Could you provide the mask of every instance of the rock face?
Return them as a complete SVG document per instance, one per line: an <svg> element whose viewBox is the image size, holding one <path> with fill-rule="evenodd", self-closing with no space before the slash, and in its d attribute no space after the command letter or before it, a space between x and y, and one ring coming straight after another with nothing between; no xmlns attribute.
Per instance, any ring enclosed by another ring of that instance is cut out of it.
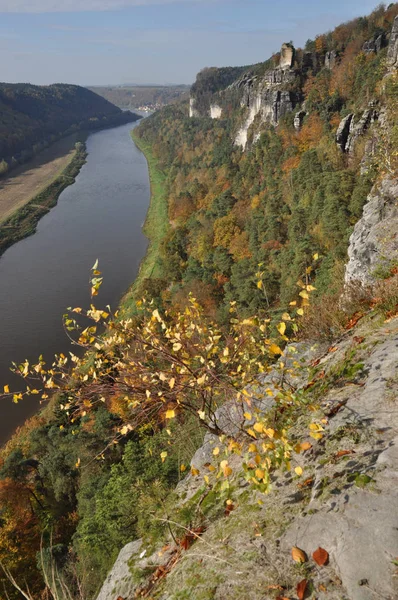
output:
<svg viewBox="0 0 398 600"><path fill-rule="evenodd" d="M334 51L327 51L325 57L325 67L330 70L333 69L336 63L337 57L337 53Z"/></svg>
<svg viewBox="0 0 398 600"><path fill-rule="evenodd" d="M258 114L261 121L276 126L282 116L294 110L300 99L297 94L289 89L295 80L296 72L291 67L294 60L294 49L291 45L283 44L279 66L266 72L261 79L254 77L245 77L233 85L242 91L241 106L248 108L248 116L235 136L235 145L245 148L248 140L248 131Z"/></svg>
<svg viewBox="0 0 398 600"><path fill-rule="evenodd" d="M385 178L380 184L372 190L364 207L362 217L356 224L350 239L348 251L349 260L346 268L345 279L346 283L358 282L364 285L372 284L375 280L375 271L388 270L396 261L398 264L398 183L397 179Z"/></svg>
<svg viewBox="0 0 398 600"><path fill-rule="evenodd" d="M192 117L197 117L199 116L199 112L198 111L195 107L195 100L192 96L190 99L189 106L189 115L192 119Z"/></svg>
<svg viewBox="0 0 398 600"><path fill-rule="evenodd" d="M321 405L323 438L318 441L309 435L308 419L293 424L298 441L309 441L310 448L292 457L292 463L301 467L303 474L297 477L294 471L274 474L272 491L267 496L251 490L240 469L248 457L230 454L228 459L236 475L230 488L220 498L210 488L217 479L210 475L210 484L205 486L201 477L187 476L176 489L178 508L189 506L200 510L203 526L201 534L186 551L171 541L145 553L145 545L139 540L127 545L121 552L99 595L98 600L113 600L140 597L150 573L167 571L167 575L151 593L160 600L203 597L218 600L272 600L282 584L285 597L296 597L297 583L305 577L320 600L396 600L398 596L398 580L395 559L398 555L398 411L396 407L398 392L398 317L386 323L374 316L345 333L333 348L305 345L289 346L285 357L287 372L298 363L303 366L298 377L287 381L290 389L307 389L309 380L305 365L312 364L311 385L322 379ZM197 468L209 475L208 464L215 462L209 438L195 457ZM299 571L290 554L294 545L304 551L308 558ZM318 568L311 555L319 546L328 552L329 562ZM233 426L239 425L242 411L236 404L232 413L226 406L220 418L232 418ZM270 387L270 378L281 378L281 369L277 366L261 383L264 390ZM226 516L224 511L225 501L233 493L233 510ZM310 421L317 420L317 413L311 413Z"/></svg>
<svg viewBox="0 0 398 600"><path fill-rule="evenodd" d="M221 118L222 114L222 109L219 105L215 104L211 104L210 107L210 117L213 119L217 119Z"/></svg>
<svg viewBox="0 0 398 600"><path fill-rule="evenodd" d="M342 151L346 153L352 154L354 150L357 139L364 134L371 124L377 119L378 115L377 110L370 108L363 112L359 119L352 113L346 116L340 123L336 133L336 142Z"/></svg>
<svg viewBox="0 0 398 600"><path fill-rule="evenodd" d="M138 559L140 550L142 543L140 539L129 543L124 547L122 548L116 561L112 569L104 583L96 600L115 600L119 597L124 598L129 597L133 592L136 586L133 581L131 572L129 566L129 562L132 558Z"/></svg>
<svg viewBox="0 0 398 600"><path fill-rule="evenodd" d="M297 112L294 117L294 126L297 131L299 131L300 130L304 119L307 113L303 110L301 110Z"/></svg>
<svg viewBox="0 0 398 600"><path fill-rule="evenodd" d="M342 119L338 127L336 134L336 143L344 153L345 152L348 138L349 136L351 123L354 116L353 112Z"/></svg>
<svg viewBox="0 0 398 600"><path fill-rule="evenodd" d="M294 58L294 47L290 44L283 43L281 48L280 59L279 67L282 69L287 68L291 68L293 64Z"/></svg>
<svg viewBox="0 0 398 600"><path fill-rule="evenodd" d="M385 45L385 39L384 34L380 34L380 35L371 39L364 43L362 50L367 54L374 53L378 53Z"/></svg>
<svg viewBox="0 0 398 600"><path fill-rule="evenodd" d="M398 68L398 16L396 16L394 22L390 37L387 54L387 65L391 68Z"/></svg>

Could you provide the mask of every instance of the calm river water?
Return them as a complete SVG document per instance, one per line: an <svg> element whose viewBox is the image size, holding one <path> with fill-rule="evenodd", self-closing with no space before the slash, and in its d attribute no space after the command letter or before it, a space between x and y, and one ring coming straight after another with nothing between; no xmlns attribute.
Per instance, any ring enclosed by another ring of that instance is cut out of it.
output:
<svg viewBox="0 0 398 600"><path fill-rule="evenodd" d="M74 184L62 192L57 205L39 222L36 233L8 249L0 259L0 390L8 382L13 390L22 384L9 370L11 361L21 362L26 358L33 361L41 354L50 359L55 352L69 351L70 347L62 326L62 316L68 306L88 307L90 302L88 282L91 268L97 258L105 280L96 301L98 306L111 305L115 310L119 300L136 276L147 247L147 240L141 230L149 204L150 190L146 160L131 140L130 132L136 123L125 125L91 134L87 142L88 158ZM6 399L0 406L0 442L5 441L19 424L36 411L38 405L31 399L25 399L17 405Z"/></svg>

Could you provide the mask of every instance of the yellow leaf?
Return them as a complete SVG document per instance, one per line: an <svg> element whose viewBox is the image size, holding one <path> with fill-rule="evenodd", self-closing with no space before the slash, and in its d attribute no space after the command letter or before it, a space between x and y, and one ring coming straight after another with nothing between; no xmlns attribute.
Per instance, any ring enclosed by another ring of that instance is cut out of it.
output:
<svg viewBox="0 0 398 600"><path fill-rule="evenodd" d="M254 424L253 428L256 432L261 433L263 430L263 424L258 422Z"/></svg>
<svg viewBox="0 0 398 600"><path fill-rule="evenodd" d="M75 467L78 468L79 468L81 460L80 459L79 457L76 463L75 462Z"/></svg>
<svg viewBox="0 0 398 600"><path fill-rule="evenodd" d="M186 470L186 465L182 464L181 464L180 468L180 472L185 472Z"/></svg>
<svg viewBox="0 0 398 600"><path fill-rule="evenodd" d="M214 448L212 454L215 456L219 455L220 451L219 447L215 447L217 448Z"/></svg>
<svg viewBox="0 0 398 600"><path fill-rule="evenodd" d="M199 378L197 379L197 383L200 385L204 384L206 380L206 374L203 375Z"/></svg>
<svg viewBox="0 0 398 600"><path fill-rule="evenodd" d="M246 412L244 414L245 419L250 420L252 419L252 415L250 413Z"/></svg>
<svg viewBox="0 0 398 600"><path fill-rule="evenodd" d="M282 350L276 344L272 343L269 346L269 351L273 354L277 354L281 355L282 354Z"/></svg>
<svg viewBox="0 0 398 600"><path fill-rule="evenodd" d="M302 308L298 308L300 309L297 309L297 314L301 316L305 315L304 314L304 310Z"/></svg>
<svg viewBox="0 0 398 600"><path fill-rule="evenodd" d="M275 435L275 430L271 428L268 428L263 430L266 435L271 438L273 438Z"/></svg>
<svg viewBox="0 0 398 600"><path fill-rule="evenodd" d="M297 475L300 476L302 475L303 471L303 470L300 466L296 466L294 470Z"/></svg>
<svg viewBox="0 0 398 600"><path fill-rule="evenodd" d="M286 324L284 322L280 322L277 328L279 332L282 336L285 334L286 328Z"/></svg>
<svg viewBox="0 0 398 600"><path fill-rule="evenodd" d="M323 435L322 433L310 433L310 436L315 439L318 440L322 439Z"/></svg>
<svg viewBox="0 0 398 600"><path fill-rule="evenodd" d="M317 254L316 252L313 256L313 257L314 260L318 260L319 256L318 252Z"/></svg>
<svg viewBox="0 0 398 600"><path fill-rule="evenodd" d="M174 352L178 352L181 349L182 345L181 343L174 343L173 346L173 350Z"/></svg>
<svg viewBox="0 0 398 600"><path fill-rule="evenodd" d="M312 444L311 443L307 441L308 442L304 442L300 444L301 448L301 450L305 451L306 450L310 449L312 446Z"/></svg>
<svg viewBox="0 0 398 600"><path fill-rule="evenodd" d="M203 475L205 476L203 477L205 482L209 485L210 481L209 482L209 477L207 475Z"/></svg>
<svg viewBox="0 0 398 600"><path fill-rule="evenodd" d="M255 444L253 443L251 443L248 448L248 451L251 452L257 452L257 448Z"/></svg>
<svg viewBox="0 0 398 600"><path fill-rule="evenodd" d="M295 301L293 301L288 304L291 306L296 306L297 304L297 302Z"/></svg>
<svg viewBox="0 0 398 600"><path fill-rule="evenodd" d="M307 557L304 551L297 547L293 547L291 553L292 553L292 557L294 561L299 563L303 563L307 561Z"/></svg>
<svg viewBox="0 0 398 600"><path fill-rule="evenodd" d="M4 393L7 394L9 393L9 385L4 385Z"/></svg>
<svg viewBox="0 0 398 600"><path fill-rule="evenodd" d="M284 314L283 312L281 319L282 317L282 320L286 321L290 321L291 319L290 315L289 314L285 312Z"/></svg>
<svg viewBox="0 0 398 600"><path fill-rule="evenodd" d="M199 410L198 413L200 419L203 420L205 419L205 411L203 411Z"/></svg>
<svg viewBox="0 0 398 600"><path fill-rule="evenodd" d="M170 390L171 389L173 389L175 384L175 378L171 378L168 383L169 383Z"/></svg>
<svg viewBox="0 0 398 600"><path fill-rule="evenodd" d="M167 457L168 454L167 451L164 451L160 453L160 456L163 463Z"/></svg>
<svg viewBox="0 0 398 600"><path fill-rule="evenodd" d="M311 423L309 426L310 430L315 431L323 431L323 427L320 425L316 423Z"/></svg>
<svg viewBox="0 0 398 600"><path fill-rule="evenodd" d="M215 465L208 465L208 467L207 467L209 471L213 472L217 469L213 466Z"/></svg>
<svg viewBox="0 0 398 600"><path fill-rule="evenodd" d="M195 477L199 475L199 470L194 467L191 467L191 475Z"/></svg>
<svg viewBox="0 0 398 600"><path fill-rule="evenodd" d="M262 289L263 284L262 280L258 280L260 281L257 281L257 287L258 289Z"/></svg>
<svg viewBox="0 0 398 600"><path fill-rule="evenodd" d="M260 480L264 478L265 476L265 471L262 469L258 468L255 470L255 474L256 478Z"/></svg>
<svg viewBox="0 0 398 600"><path fill-rule="evenodd" d="M307 299L309 298L308 294L306 290L302 290L299 294L302 298Z"/></svg>
<svg viewBox="0 0 398 600"><path fill-rule="evenodd" d="M175 417L175 410L171 409L169 410L167 410L166 413L165 418L167 419L171 419Z"/></svg>
<svg viewBox="0 0 398 600"><path fill-rule="evenodd" d="M224 467L223 470L224 477L228 477L233 473L232 468L227 465L227 466Z"/></svg>

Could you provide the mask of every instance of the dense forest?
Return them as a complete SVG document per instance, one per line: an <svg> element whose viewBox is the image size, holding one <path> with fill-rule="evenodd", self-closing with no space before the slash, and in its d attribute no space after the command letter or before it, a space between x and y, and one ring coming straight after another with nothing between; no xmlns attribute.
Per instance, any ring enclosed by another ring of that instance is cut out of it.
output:
<svg viewBox="0 0 398 600"><path fill-rule="evenodd" d="M137 118L130 113L124 113L118 108L100 96L82 87L72 85L58 84L47 86L38 86L27 84L14 84L0 83L0 176L5 174L12 167L27 160L44 148L61 137L80 130L89 130L131 121Z"/></svg>
<svg viewBox="0 0 398 600"><path fill-rule="evenodd" d="M97 86L89 88L94 92L121 108L137 108L144 107L154 110L175 102L186 99L189 95L189 85L156 86L132 85L126 85L124 86Z"/></svg>
<svg viewBox="0 0 398 600"><path fill-rule="evenodd" d="M7 598L20 600L16 584L31 591L24 597L93 600L124 543L141 537L151 552L175 543L186 550L204 530L197 526L212 498L223 516L233 511L230 455L243 449L240 440L226 436L214 416L217 407L232 394L248 396L247 386L267 374L289 339L302 339L310 331L329 341L342 331L358 307L345 314L340 303L349 237L377 177L397 174L398 112L398 72L387 73L387 42L398 7L394 4L340 26L295 51L291 86L305 115L298 128L293 110L281 116L277 126L254 120L245 151L233 142L247 115L241 101L246 80L264 76L278 64L279 56L250 67L202 70L192 91L204 106L215 98L222 108L221 118L189 117L188 101L167 106L142 122L134 135L149 157L154 195L158 176L168 211L159 241L159 252L148 276L141 277L116 314L94 305L102 280L98 265L93 266L91 281L92 303L87 312L75 306L64 319L66 329L88 353L82 358L59 355L51 366L44 363L15 365L15 370L29 381L26 391L13 393L5 386L5 398L23 402L44 383L46 408L22 427L2 451L0 470L0 558ZM247 483L241 498L253 488L257 511L262 501L259 494L269 492L272 471L283 466L289 469L294 447L302 451L301 439L290 440L289 429L305 411L319 415L304 391L295 397L291 387L279 397L278 409L245 432L252 460L244 464ZM207 431L228 445L229 456L215 446L211 458L223 457L221 464L207 463L204 488L199 487L193 503L186 507L172 490L186 474L194 479L199 473L188 465ZM370 108L379 115L368 129L363 130L349 153L335 142L342 119ZM154 576L138 597L157 598L156 583L165 574L161 570L137 572L131 569L131 577ZM55 85L64 119L58 133L73 129L71 114L63 108L71 88ZM37 112L26 114L20 99L21 127L12 149L26 136ZM372 297L365 308L379 306L384 320L397 308L385 302L380 291L378 301ZM333 373L339 385L358 383L347 365ZM322 439L325 414L310 425L311 442ZM80 104L81 124L92 109L90 92L80 92L88 101ZM109 103L97 100L99 119L116 113ZM309 384L321 397L325 390L322 373ZM252 598L281 597L281 585ZM257 512L249 520L257 540ZM325 59L333 53L334 66L325 67ZM92 321L77 327L82 313ZM8 108L2 119L11 118L15 109ZM253 421L249 401L245 419ZM377 47L371 43L380 37L386 41ZM397 272L394 264L382 280ZM297 572L306 577L303 565L297 564ZM39 87L37 94L53 93ZM310 314L300 327L300 316ZM71 361L72 376L65 375ZM177 592L172 598L187 599Z"/></svg>

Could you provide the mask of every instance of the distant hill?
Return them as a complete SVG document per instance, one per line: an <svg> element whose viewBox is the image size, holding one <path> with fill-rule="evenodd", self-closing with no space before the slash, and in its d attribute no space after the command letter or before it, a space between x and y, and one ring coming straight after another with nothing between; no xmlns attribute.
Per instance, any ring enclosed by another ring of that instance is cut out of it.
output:
<svg viewBox="0 0 398 600"><path fill-rule="evenodd" d="M127 86L116 86L94 87L88 88L103 97L117 106L124 108L141 108L145 107L154 110L181 100L185 100L189 98L189 94L190 86L186 85L158 86L140 86L131 85Z"/></svg>
<svg viewBox="0 0 398 600"><path fill-rule="evenodd" d="M124 112L104 98L85 88L79 86L63 84L56 84L48 86L38 86L27 84L14 84L0 83L0 176L17 164L24 162L56 140L63 136L80 130L100 128L136 120L139 116Z"/></svg>

